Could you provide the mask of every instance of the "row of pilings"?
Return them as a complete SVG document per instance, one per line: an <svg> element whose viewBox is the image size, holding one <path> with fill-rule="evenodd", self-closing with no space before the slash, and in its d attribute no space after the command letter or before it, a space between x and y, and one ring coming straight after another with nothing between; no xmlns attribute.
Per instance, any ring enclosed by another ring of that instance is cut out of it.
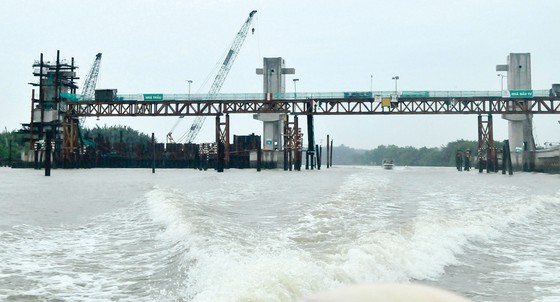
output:
<svg viewBox="0 0 560 302"><path fill-rule="evenodd" d="M101 138L95 139L93 144L83 148L83 152L60 160L56 159L52 151L48 147L53 145L47 143L43 146L38 145L34 152L36 160L32 163L23 164L19 167L33 167L37 169L45 169L45 175L49 177L51 168L133 168L170 169L194 169L203 170L214 169L220 172L230 168L239 169L269 169L282 168L282 163L285 170L301 170L302 164L302 155L306 154L305 163L306 169L320 169L323 155L323 147L318 145L312 150L284 150L287 160L280 164L276 161L273 152L261 149L261 136L252 134L243 136L234 135L233 143L229 145L229 149L226 156L224 143L207 143L199 144L187 143L183 144L177 143L156 143L152 134L152 141L148 143L132 143L120 142L112 143ZM327 167L332 166L332 141L327 146Z"/></svg>

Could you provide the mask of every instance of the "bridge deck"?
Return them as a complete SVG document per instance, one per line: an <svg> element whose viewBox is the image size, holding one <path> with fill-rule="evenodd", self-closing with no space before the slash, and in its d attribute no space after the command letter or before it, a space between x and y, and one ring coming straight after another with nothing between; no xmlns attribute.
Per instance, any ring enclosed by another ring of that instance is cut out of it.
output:
<svg viewBox="0 0 560 302"><path fill-rule="evenodd" d="M162 100L166 101L189 100L195 101L218 100L264 100L263 93L222 93L213 95L205 94L168 94L150 93L148 94L118 94L118 100L125 101ZM375 96L390 97L395 94L395 91L349 91L347 92L303 92L273 93L272 98L276 100L311 99L336 99L359 98L372 98ZM500 91L399 91L399 98L416 97L429 97L433 98L444 97L501 97L503 93ZM549 96L549 90L532 90L533 97L545 97Z"/></svg>

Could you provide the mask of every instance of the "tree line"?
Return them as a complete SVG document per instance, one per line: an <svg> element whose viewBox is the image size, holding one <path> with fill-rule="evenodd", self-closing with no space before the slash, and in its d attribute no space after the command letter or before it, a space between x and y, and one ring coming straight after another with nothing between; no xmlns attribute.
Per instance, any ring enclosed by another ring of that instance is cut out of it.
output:
<svg viewBox="0 0 560 302"><path fill-rule="evenodd" d="M12 161L16 161L20 159L20 153L23 147L24 141L23 143L22 135L16 131L12 131L10 132L5 129L4 132L0 133L0 166L10 165Z"/></svg>
<svg viewBox="0 0 560 302"><path fill-rule="evenodd" d="M384 159L394 160L395 163L400 166L455 166L455 155L458 150L463 151L470 150L473 155L477 155L478 141L458 140L441 147L425 147L417 148L409 146L401 147L394 145L381 145L372 150L354 149L343 145L334 147L333 152L333 165L381 165ZM501 148L503 144L502 142L495 142L495 148Z"/></svg>
<svg viewBox="0 0 560 302"><path fill-rule="evenodd" d="M114 143L147 144L151 143L151 136L140 132L127 126L105 126L101 127L87 128L80 129L83 142L87 145L94 145L94 142L100 140L110 144ZM27 134L22 134L17 130L9 131L6 129L0 133L0 166L5 166L10 165L15 162L21 161L21 151L25 148L29 148L27 141L26 143Z"/></svg>
<svg viewBox="0 0 560 302"><path fill-rule="evenodd" d="M458 140L441 147L425 147L417 148L409 146L401 147L394 145L381 145L372 150L355 149L344 145L335 146L333 150L333 165L380 165L384 159L392 159L398 166L455 166L455 153L459 150L463 151L471 150L472 154L476 156L478 143L476 141ZM151 136L137 131L127 126L106 126L100 127L82 129L82 137L86 143L101 139L106 142L111 143L148 144L151 140ZM20 160L20 153L25 144L23 135L15 130L10 132L6 130L0 134L0 165L8 165L10 160L13 162ZM496 148L501 148L503 142L495 142Z"/></svg>

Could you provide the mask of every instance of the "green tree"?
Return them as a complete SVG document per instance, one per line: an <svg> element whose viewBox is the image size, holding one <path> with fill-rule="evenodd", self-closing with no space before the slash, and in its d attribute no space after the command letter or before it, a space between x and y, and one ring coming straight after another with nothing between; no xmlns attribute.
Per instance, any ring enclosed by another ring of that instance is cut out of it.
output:
<svg viewBox="0 0 560 302"><path fill-rule="evenodd" d="M83 137L88 140L92 141L97 138L102 138L106 141L113 143L124 143L135 144L137 143L146 144L151 142L151 138L149 135L142 133L127 126L109 126L105 126L101 127L97 127L92 129L83 129Z"/></svg>
<svg viewBox="0 0 560 302"><path fill-rule="evenodd" d="M381 145L374 149L365 151L361 150L357 150L344 146L334 148L333 164L375 165L380 165L384 159L391 159L395 161L397 165L406 166L455 166L455 155L458 150L464 151L470 150L473 157L477 155L478 142L474 141L459 140L440 147L435 147L429 148L425 147L419 148L415 148L410 146L400 147L393 145ZM343 153L344 161L338 161L337 153ZM501 142L495 142L495 147L500 149L503 143Z"/></svg>
<svg viewBox="0 0 560 302"><path fill-rule="evenodd" d="M13 161L18 161L20 157L20 153L23 147L23 143L21 134L14 130L9 133L6 128L4 132L0 133L0 165L5 165L10 164L10 161L15 162Z"/></svg>

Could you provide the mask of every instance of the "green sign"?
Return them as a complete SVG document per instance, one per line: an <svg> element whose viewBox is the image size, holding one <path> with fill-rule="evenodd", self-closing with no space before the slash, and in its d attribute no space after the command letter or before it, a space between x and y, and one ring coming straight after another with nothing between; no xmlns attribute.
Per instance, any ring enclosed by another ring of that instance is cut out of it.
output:
<svg viewBox="0 0 560 302"><path fill-rule="evenodd" d="M400 96L403 97L414 98L418 98L429 97L429 91L403 91Z"/></svg>
<svg viewBox="0 0 560 302"><path fill-rule="evenodd" d="M533 96L533 90L510 90L505 92L505 97L518 98L532 98Z"/></svg>
<svg viewBox="0 0 560 302"><path fill-rule="evenodd" d="M145 101L152 101L159 100L163 100L163 94L144 94L143 96Z"/></svg>
<svg viewBox="0 0 560 302"><path fill-rule="evenodd" d="M272 145L272 140L270 139L266 139L265 142L266 145Z"/></svg>

